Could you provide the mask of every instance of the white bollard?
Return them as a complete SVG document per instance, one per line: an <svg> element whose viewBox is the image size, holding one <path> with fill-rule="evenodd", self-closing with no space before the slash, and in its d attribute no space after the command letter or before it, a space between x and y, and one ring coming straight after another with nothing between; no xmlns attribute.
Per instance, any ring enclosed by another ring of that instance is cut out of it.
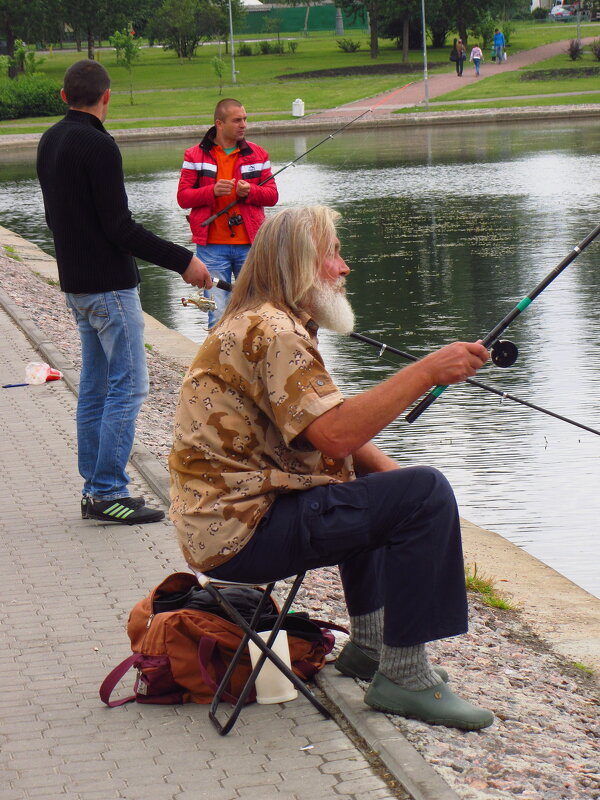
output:
<svg viewBox="0 0 600 800"><path fill-rule="evenodd" d="M300 117L304 116L304 101L298 98L292 104L292 116L296 117Z"/></svg>

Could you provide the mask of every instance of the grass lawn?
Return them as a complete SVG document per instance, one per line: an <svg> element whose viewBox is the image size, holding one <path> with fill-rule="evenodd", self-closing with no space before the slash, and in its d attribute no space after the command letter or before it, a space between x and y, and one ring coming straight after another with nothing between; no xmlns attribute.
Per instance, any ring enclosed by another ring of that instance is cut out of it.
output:
<svg viewBox="0 0 600 800"><path fill-rule="evenodd" d="M361 75L284 79L280 76L326 68L398 63L402 56L393 42L380 41L380 57L376 61L370 58L367 34L352 31L348 38L361 42L361 49L353 53L344 53L339 49L335 36L327 34L305 38L297 34L281 34L282 39L295 38L298 43L296 54L236 56L237 84L231 85L231 58L216 44L201 46L191 61L179 61L172 51L164 51L159 47L143 49L141 58L133 69L134 105L130 104L128 91L129 81L125 68L117 66L113 49L100 49L97 56L111 73L113 93L108 122L110 129L153 127L207 123L211 118L215 103L223 96L237 96L246 105L250 119L290 119L293 99L303 98L307 113L370 97L420 79L421 74ZM445 95L441 100L488 99L518 95L598 89L598 78L579 78L551 81L520 82L518 72L484 78L476 85ZM567 43L576 34L574 23L518 22L512 35L509 53L562 39ZM46 55L40 71L60 83L67 67L86 53L54 51ZM0 134L42 132L59 118L43 117L0 122ZM446 72L449 68L449 47L428 51L431 72ZM222 94L210 61L219 51L226 64ZM587 53L585 62L572 63L566 56L536 66L579 66L592 60ZM582 36L600 36L600 23L581 25ZM410 51L409 60L418 65L422 63L422 52Z"/></svg>

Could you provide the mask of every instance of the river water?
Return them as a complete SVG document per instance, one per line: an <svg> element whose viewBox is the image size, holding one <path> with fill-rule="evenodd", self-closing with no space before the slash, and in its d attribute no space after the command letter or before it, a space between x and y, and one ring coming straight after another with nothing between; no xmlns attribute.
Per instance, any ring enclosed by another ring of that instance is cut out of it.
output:
<svg viewBox="0 0 600 800"><path fill-rule="evenodd" d="M280 207L314 203L330 204L342 212L341 249L352 270L347 287L357 314L356 330L418 356L454 339L476 339L492 328L600 222L600 126L596 123L545 122L538 124L346 131L279 176ZM376 441L402 464L428 463L441 469L454 484L462 516L499 533L600 598L600 542L599 437L471 386L452 387L412 426L399 418ZM509 370L487 365L477 376L486 383L600 430L600 301L600 238L589 246L513 324L505 335L519 347L519 360ZM175 192L185 144L180 141L122 146L130 204L137 219L156 232L186 245L191 240L184 214L176 205ZM0 223L54 252L45 226L31 154L0 154ZM351 339L324 333L320 343L335 379L348 395L368 388L402 366L402 359ZM146 311L200 343L206 334L204 315L194 308L183 309L180 298L187 293L180 279L167 271L143 265L142 301ZM287 164L324 136L261 136L275 168Z"/></svg>

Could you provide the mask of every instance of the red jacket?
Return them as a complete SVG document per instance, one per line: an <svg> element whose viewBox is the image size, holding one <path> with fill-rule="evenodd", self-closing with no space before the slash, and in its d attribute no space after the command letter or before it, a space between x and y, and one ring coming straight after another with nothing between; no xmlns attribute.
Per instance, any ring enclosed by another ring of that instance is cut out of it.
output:
<svg viewBox="0 0 600 800"><path fill-rule="evenodd" d="M214 126L207 133L200 144L186 150L177 193L177 201L180 207L191 210L188 219L191 229L193 242L202 245L207 243L209 226L201 227L201 223L215 212L215 204L214 185L216 181L216 161L211 152L215 144L214 138L216 131ZM263 206L274 206L278 200L278 192L275 182L272 178L261 186L257 185L272 175L268 152L256 144L243 139L237 143L240 151L234 170L234 178L246 180L251 186L250 192L246 198L239 198L237 204L251 243L265 217Z"/></svg>

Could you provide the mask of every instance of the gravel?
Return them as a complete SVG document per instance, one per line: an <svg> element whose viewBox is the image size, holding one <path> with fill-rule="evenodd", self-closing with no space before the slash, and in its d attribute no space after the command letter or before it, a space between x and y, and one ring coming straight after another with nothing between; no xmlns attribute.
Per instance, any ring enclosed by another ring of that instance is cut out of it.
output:
<svg viewBox="0 0 600 800"><path fill-rule="evenodd" d="M465 698L495 711L496 723L484 731L466 733L391 716L392 721L462 799L477 800L516 798L523 800L600 800L600 689L597 678L560 657L524 623L517 611L488 608L478 595L470 594L470 632L462 637L431 644L432 660L447 667L451 682ZM58 288L35 276L23 262L0 255L3 290L21 307L77 367L81 366L78 333ZM138 437L164 464L171 446L171 425L183 370L154 350L149 350L150 394L138 417ZM334 567L310 572L298 597L303 606L317 618L326 618L343 625L348 624L338 573ZM24 376L14 375L15 382Z"/></svg>

